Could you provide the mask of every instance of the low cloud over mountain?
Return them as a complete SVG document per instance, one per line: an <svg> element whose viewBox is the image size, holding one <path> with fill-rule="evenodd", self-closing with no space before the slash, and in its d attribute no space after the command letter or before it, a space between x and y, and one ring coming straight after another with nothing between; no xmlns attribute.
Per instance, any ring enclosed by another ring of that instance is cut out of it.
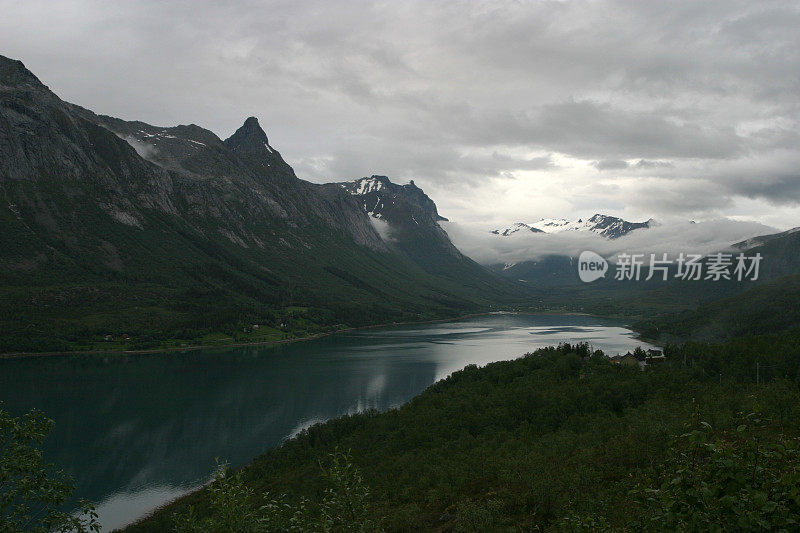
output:
<svg viewBox="0 0 800 533"><path fill-rule="evenodd" d="M593 231L566 231L551 233L520 231L506 237L493 234L484 227L448 222L441 223L456 246L468 256L482 264L515 263L555 255L578 256L583 250L591 250L607 257L622 253L707 253L725 249L738 242L757 236L776 232L775 228L756 223L722 219L701 222L679 221L664 222L646 229L632 231L618 238L610 239Z"/></svg>

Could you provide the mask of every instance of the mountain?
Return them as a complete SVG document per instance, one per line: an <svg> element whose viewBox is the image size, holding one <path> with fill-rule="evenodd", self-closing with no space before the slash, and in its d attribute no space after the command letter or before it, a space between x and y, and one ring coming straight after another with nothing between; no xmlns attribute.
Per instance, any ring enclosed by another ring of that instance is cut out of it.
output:
<svg viewBox="0 0 800 533"><path fill-rule="evenodd" d="M643 320L633 326L646 337L664 342L674 342L688 339L701 340L718 340L749 335L760 335L774 333L800 324L800 307L796 304L800 296L800 275L790 275L743 291L737 294L699 305L697 308Z"/></svg>
<svg viewBox="0 0 800 533"><path fill-rule="evenodd" d="M743 251L734 249L720 250L731 255L732 264L736 262L735 256L742 252L747 259L760 255L757 280L747 275L743 281L732 279L686 281L672 278L668 283L652 287L640 283L635 284L639 292L618 298L615 307L629 309L649 316L639 327L650 336L660 326L665 335L676 337L718 338L731 335L769 332L768 324L791 323L796 312L787 310L796 294L797 278L800 274L800 232L789 231L767 237L764 243ZM707 264L710 259L707 255L703 262ZM695 313L692 317L684 313Z"/></svg>
<svg viewBox="0 0 800 533"><path fill-rule="evenodd" d="M796 306L800 294L800 231L796 228L784 232L756 237L733 245L727 253L737 254L743 253L748 257L761 256L757 280L745 282L721 281L673 282L640 298L640 303L646 306L657 307L657 302L676 301L690 304L688 309L677 312L661 313L643 320L636 324L636 328L649 338L665 341L684 340L688 338L704 340L773 333L800 324L800 307Z"/></svg>
<svg viewBox="0 0 800 533"><path fill-rule="evenodd" d="M531 233L545 233L545 231L536 227L524 223L518 222L509 227L501 230L497 229L491 231L492 234L498 235L506 237L514 234L519 232L520 234Z"/></svg>
<svg viewBox="0 0 800 533"><path fill-rule="evenodd" d="M376 218L387 220L391 219L396 223L407 222L410 215L413 219L414 213L409 212L409 205L424 214L424 222L433 221L447 221L447 219L439 215L436 205L412 180L406 185L395 184L386 176L374 175L349 182L342 182L337 184L351 194L359 199L365 212Z"/></svg>
<svg viewBox="0 0 800 533"><path fill-rule="evenodd" d="M438 276L453 260L425 261L398 230L399 244L381 235L359 198L341 186L314 184L298 179L252 116L226 141L198 125L162 127L97 114L61 100L20 62L0 56L0 269L3 309L0 313L0 352L54 350L104 347L103 338L125 338L124 347L162 346L170 342L187 343L240 340L265 340L381 321L427 318L477 310L512 294L506 285L483 270L463 267L474 275L463 284L456 274ZM437 217L433 203L414 186L406 186L397 208L426 223L419 235L435 235L434 244L457 261L464 262L443 231L427 224ZM243 335L259 324L259 336ZM397 217L386 210L387 220L401 220Z"/></svg>
<svg viewBox="0 0 800 533"><path fill-rule="evenodd" d="M545 255L534 260L491 265L491 270L507 278L523 282L530 287L544 292L543 304L554 306L560 301L570 302L571 308L601 314L626 314L632 316L646 316L655 321L662 319L671 323L680 322L681 318L671 313L680 313L750 291L731 304L743 305L749 298L755 301L763 288L788 276L800 275L800 231L790 230L781 233L762 236L721 248L720 253L729 254L731 275L737 263L736 256L743 252L748 262L757 254L761 256L757 280L752 280L750 274L741 281L734 279L705 279L710 261L709 254L702 261L704 278L700 280L686 280L676 279L678 265L675 261L676 251L672 255L673 263L668 266L667 281L663 280L660 272L648 281L648 266L644 264L639 280L614 280L615 267L603 278L590 283L583 283L578 276L577 257L566 255ZM779 294L779 289L773 289L770 294ZM725 318L725 324L733 322ZM738 316L749 316L746 312Z"/></svg>
<svg viewBox="0 0 800 533"><path fill-rule="evenodd" d="M379 232L384 235L387 246L430 274L456 281L478 290L485 290L489 287L514 293L521 289L508 284L499 285L497 278L481 266L462 254L452 243L439 222L448 220L439 214L436 204L412 181L404 185L395 184L386 176L374 175L353 181L336 183L330 186L346 191L359 202L364 212L368 215Z"/></svg>
<svg viewBox="0 0 800 533"><path fill-rule="evenodd" d="M653 227L656 223L653 219L643 222L629 222L617 217L599 214L595 214L587 220L579 219L572 221L565 219L542 219L533 223L516 223L504 229L495 229L490 232L496 236L516 239L525 235L559 234L569 232L582 232L595 234L608 239L617 239L634 231ZM581 284L577 274L576 263L577 258L566 255L551 254L532 260L490 265L490 270L509 279L520 281L534 287L549 288L564 286L575 286Z"/></svg>
<svg viewBox="0 0 800 533"><path fill-rule="evenodd" d="M783 232L759 236L736 243L732 245L732 248L739 251L745 251L768 243L774 240L779 240L795 233L800 232L800 226Z"/></svg>
<svg viewBox="0 0 800 533"><path fill-rule="evenodd" d="M655 221L651 219L645 222L629 222L617 217L599 214L595 214L587 220L579 219L572 221L565 219L549 219L543 218L533 223L525 223L519 222L505 229L495 229L490 233L505 237L515 234L538 233L559 233L569 231L581 231L595 233L610 239L616 239L638 229L646 229L655 225Z"/></svg>

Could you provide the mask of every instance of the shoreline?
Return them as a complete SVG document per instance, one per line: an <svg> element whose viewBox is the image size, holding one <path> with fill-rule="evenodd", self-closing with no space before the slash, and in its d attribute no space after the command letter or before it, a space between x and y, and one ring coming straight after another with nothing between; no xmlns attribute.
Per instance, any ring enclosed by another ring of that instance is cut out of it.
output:
<svg viewBox="0 0 800 533"><path fill-rule="evenodd" d="M439 323L465 319L473 317L496 315L546 315L583 316L607 319L617 320L621 318L582 312L572 311L568 312L554 311L493 311L489 312L467 314L452 318L407 322L401 322L349 328L316 336L320 337L346 331L363 330L391 326ZM155 515L184 500L192 498L205 489L213 481L209 480L205 482L187 490L183 493L160 503L134 520L116 529L111 533L125 533L130 527L134 527L149 520ZM273 448L270 448L236 468L234 473L251 467L258 458L269 450L278 448L293 437L292 436ZM625 327L633 333L633 339L642 340L636 331L626 325ZM405 405L421 393L421 392L401 403ZM324 424L339 417L334 417L318 422ZM643 341L655 346L664 347L650 341ZM311 338L311 337L294 339L298 341Z"/></svg>
<svg viewBox="0 0 800 533"><path fill-rule="evenodd" d="M20 352L0 353L0 360L48 357L59 357L75 355L144 355L161 353L182 352L215 349L253 347L295 343L322 338L338 333L384 327L420 324L426 324L444 322L494 314L534 314L514 311L488 311L490 312L473 313L438 319L415 321L393 322L347 328L300 337L267 341L222 344L196 345L135 350L84 350L45 352ZM581 313L563 313L567 314L583 314Z"/></svg>
<svg viewBox="0 0 800 533"><path fill-rule="evenodd" d="M222 344L212 344L157 348L137 350L85 350L46 352L22 352L0 353L0 360L51 357L61 357L75 355L142 355L215 349L238 348L278 345L313 340L344 332L355 331L384 327L447 322L482 316L506 314L515 315L532 315L536 314L549 315L584 316L611 319L620 319L621 317L601 315L589 313L573 311L543 310L545 311L491 311L467 314L431 320L391 322L364 326L352 327L295 338L266 341ZM657 342L641 337L636 330L629 328L634 333L637 340L660 346Z"/></svg>

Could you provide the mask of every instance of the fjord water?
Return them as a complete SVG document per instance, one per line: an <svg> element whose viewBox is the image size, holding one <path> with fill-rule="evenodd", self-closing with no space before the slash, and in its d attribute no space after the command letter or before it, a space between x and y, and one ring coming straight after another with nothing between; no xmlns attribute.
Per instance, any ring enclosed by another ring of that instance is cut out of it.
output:
<svg viewBox="0 0 800 533"><path fill-rule="evenodd" d="M486 315L444 323L388 327L345 332L314 340L282 345L140 355L79 355L58 357L0 360L0 401L15 416L36 407L57 423L45 444L45 456L76 479L77 495L96 502L105 532L125 524L207 480L218 458L239 466L317 422L371 408L383 410L401 405L436 381L465 366L515 358L540 347L566 342L587 342L611 355L648 345L638 340L618 321L575 315Z"/></svg>

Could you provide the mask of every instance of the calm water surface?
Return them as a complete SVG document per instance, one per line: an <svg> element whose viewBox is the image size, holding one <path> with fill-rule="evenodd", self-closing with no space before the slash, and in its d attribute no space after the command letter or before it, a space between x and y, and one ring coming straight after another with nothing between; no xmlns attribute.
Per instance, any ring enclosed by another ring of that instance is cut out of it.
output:
<svg viewBox="0 0 800 533"><path fill-rule="evenodd" d="M434 382L467 365L515 358L536 348L566 342L586 341L610 354L623 353L638 346L648 347L617 321L574 315L493 315L444 323L391 327L342 333L315 340L286 345L129 356L87 355L0 361L0 401L15 415L36 407L57 423L45 444L46 458L73 476L77 485L76 495L96 502L105 532L125 524L206 481L218 457L239 466L317 422L370 408L382 410L401 405Z"/></svg>

